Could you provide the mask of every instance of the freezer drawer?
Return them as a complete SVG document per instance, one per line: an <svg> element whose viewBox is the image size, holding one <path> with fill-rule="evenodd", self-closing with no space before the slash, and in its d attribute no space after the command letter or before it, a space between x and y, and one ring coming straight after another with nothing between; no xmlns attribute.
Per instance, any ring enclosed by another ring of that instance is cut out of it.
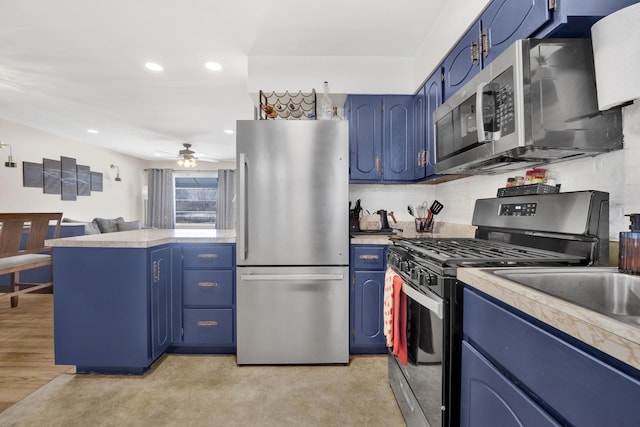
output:
<svg viewBox="0 0 640 427"><path fill-rule="evenodd" d="M237 364L294 364L349 363L349 306L348 267L238 267L237 275Z"/></svg>

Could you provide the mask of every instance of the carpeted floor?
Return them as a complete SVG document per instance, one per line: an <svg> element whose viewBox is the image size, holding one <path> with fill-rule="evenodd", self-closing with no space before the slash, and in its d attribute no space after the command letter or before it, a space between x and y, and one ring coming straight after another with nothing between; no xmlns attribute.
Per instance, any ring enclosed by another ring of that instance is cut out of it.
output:
<svg viewBox="0 0 640 427"><path fill-rule="evenodd" d="M0 414L0 426L245 426L380 426L389 427L405 425L387 380L387 361L385 356L353 357L349 366L237 366L233 356L189 355L165 355L145 376L62 375Z"/></svg>

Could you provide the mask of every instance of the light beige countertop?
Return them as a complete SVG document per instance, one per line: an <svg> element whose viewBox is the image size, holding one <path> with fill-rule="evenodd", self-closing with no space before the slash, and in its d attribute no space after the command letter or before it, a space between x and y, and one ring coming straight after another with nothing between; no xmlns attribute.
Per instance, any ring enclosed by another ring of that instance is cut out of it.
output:
<svg viewBox="0 0 640 427"><path fill-rule="evenodd" d="M359 244L382 245L392 244L393 238L474 238L476 227L470 225L439 222L435 222L433 232L421 232L419 233L415 231L415 226L413 222L399 222L397 227L403 230L397 234L392 236L386 235L356 235L350 239L350 244Z"/></svg>
<svg viewBox="0 0 640 427"><path fill-rule="evenodd" d="M560 330L597 349L640 370L640 328L624 323L602 314L582 307L489 273L481 269L469 268L457 268L457 275L458 279L489 295L553 327Z"/></svg>
<svg viewBox="0 0 640 427"><path fill-rule="evenodd" d="M97 234L46 240L45 244L52 247L90 247L113 248L147 248L169 243L235 243L236 237L236 230L196 229L144 229L139 230Z"/></svg>

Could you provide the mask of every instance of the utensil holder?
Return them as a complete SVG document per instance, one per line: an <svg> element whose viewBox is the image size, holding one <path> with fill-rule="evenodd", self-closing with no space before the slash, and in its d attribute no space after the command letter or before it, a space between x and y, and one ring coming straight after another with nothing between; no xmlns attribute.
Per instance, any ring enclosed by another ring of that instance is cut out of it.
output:
<svg viewBox="0 0 640 427"><path fill-rule="evenodd" d="M433 228L433 219L432 217L430 218L415 218L415 224L416 232L420 233L425 232L432 232Z"/></svg>

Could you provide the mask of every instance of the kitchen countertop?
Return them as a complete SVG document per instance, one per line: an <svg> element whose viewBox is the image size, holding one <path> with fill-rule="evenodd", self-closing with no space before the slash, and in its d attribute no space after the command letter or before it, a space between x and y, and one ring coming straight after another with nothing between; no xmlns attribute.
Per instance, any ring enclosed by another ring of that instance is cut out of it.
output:
<svg viewBox="0 0 640 427"><path fill-rule="evenodd" d="M45 244L52 247L90 247L113 248L147 248L169 243L235 243L236 237L236 230L196 229L144 229L139 230L97 234L46 240Z"/></svg>
<svg viewBox="0 0 640 427"><path fill-rule="evenodd" d="M439 222L435 222L433 232L425 233L423 232L419 233L415 231L415 226L413 222L400 222L396 225L403 231L395 235L358 235L351 237L350 244L358 244L383 245L392 244L393 238L414 238L418 237L423 238L474 238L476 227L470 225Z"/></svg>
<svg viewBox="0 0 640 427"><path fill-rule="evenodd" d="M640 328L618 321L610 317L519 284L476 268L457 268L457 275L458 279L491 296L593 347L640 370Z"/></svg>

